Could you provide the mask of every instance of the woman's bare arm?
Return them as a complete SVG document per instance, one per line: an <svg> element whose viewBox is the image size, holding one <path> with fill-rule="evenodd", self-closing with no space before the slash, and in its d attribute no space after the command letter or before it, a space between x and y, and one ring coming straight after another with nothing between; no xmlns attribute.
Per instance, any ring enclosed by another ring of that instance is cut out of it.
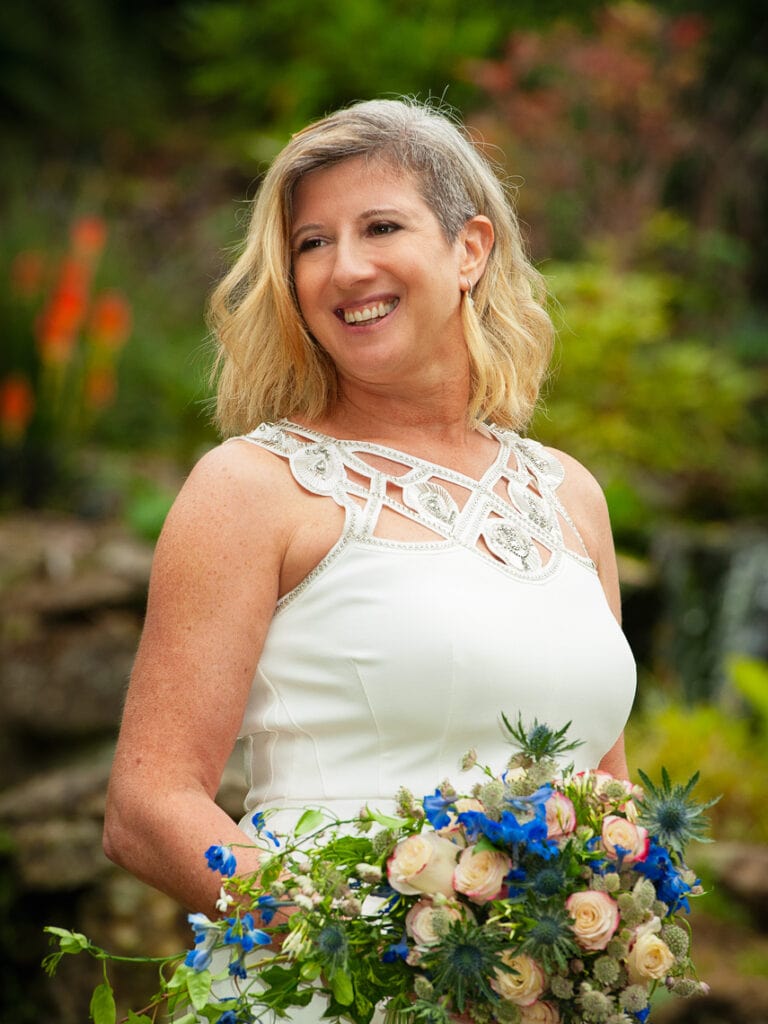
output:
<svg viewBox="0 0 768 1024"><path fill-rule="evenodd" d="M212 913L221 879L207 868L204 853L210 844L243 843L247 838L214 801L224 766L235 742L260 652L277 598L285 528L275 514L275 498L281 481L271 478L273 458L234 443L211 451L194 469L171 510L156 550L144 629L128 691L107 799L104 844L108 857L188 907ZM235 851L241 870L257 866L256 851Z"/></svg>

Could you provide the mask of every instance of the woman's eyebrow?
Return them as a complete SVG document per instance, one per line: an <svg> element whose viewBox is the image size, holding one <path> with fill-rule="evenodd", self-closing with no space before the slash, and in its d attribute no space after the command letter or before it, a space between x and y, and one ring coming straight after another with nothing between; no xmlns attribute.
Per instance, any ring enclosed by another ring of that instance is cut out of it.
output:
<svg viewBox="0 0 768 1024"><path fill-rule="evenodd" d="M360 221L366 221L377 217L398 216L408 216L409 212L407 208L403 207L383 207L381 208L375 207L363 211L355 218ZM318 223L306 223L298 226L290 235L290 240L291 245L295 244L296 239L304 233L323 230L325 225Z"/></svg>

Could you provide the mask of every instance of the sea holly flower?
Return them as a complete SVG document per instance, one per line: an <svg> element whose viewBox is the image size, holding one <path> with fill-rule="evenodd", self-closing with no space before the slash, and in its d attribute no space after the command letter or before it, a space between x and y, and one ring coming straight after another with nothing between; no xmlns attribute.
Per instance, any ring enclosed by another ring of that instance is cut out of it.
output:
<svg viewBox="0 0 768 1024"><path fill-rule="evenodd" d="M686 846L691 841L710 842L706 835L707 821L703 813L718 801L719 797L702 804L691 799L690 795L699 778L697 771L685 785L673 785L666 768L662 768L662 781L660 786L656 787L643 771L638 772L646 790L638 805L638 820L658 842L682 857Z"/></svg>
<svg viewBox="0 0 768 1024"><path fill-rule="evenodd" d="M556 905L551 905L544 911L536 910L528 931L519 948L521 952L527 953L551 973L566 967L568 959L577 956L580 951L575 941L572 923L568 915Z"/></svg>
<svg viewBox="0 0 768 1024"><path fill-rule="evenodd" d="M236 858L232 852L228 847L219 845L212 845L206 850L205 855L210 870L217 871L225 877L230 877L235 874L237 866Z"/></svg>
<svg viewBox="0 0 768 1024"><path fill-rule="evenodd" d="M572 722L567 723L562 729L555 731L534 719L532 727L526 728L520 714L516 725L512 726L505 714L500 715L509 736L509 741L519 747L521 753L532 760L539 761L548 758L555 760L561 758L563 754L574 750L579 746L583 745L583 741L578 740L569 742L564 738Z"/></svg>
<svg viewBox="0 0 768 1024"><path fill-rule="evenodd" d="M427 973L437 995L450 994L455 1009L462 1014L468 1001L495 1001L496 996L491 984L498 968L512 969L502 964L501 957L507 946L506 933L493 928L463 921L454 923L440 944L425 951L419 964Z"/></svg>

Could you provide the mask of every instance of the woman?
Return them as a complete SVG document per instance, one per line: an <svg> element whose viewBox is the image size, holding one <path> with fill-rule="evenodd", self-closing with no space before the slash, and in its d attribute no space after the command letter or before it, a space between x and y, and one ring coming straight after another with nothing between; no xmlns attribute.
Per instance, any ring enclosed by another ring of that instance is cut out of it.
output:
<svg viewBox="0 0 768 1024"><path fill-rule="evenodd" d="M540 280L525 259L515 218L490 167L460 131L440 113L413 103L375 100L338 112L295 135L270 168L257 199L245 251L213 297L213 323L220 345L218 419L225 433L239 436L206 455L193 471L173 507L157 548L145 628L128 695L108 800L105 843L108 856L189 907L212 913L219 887L202 854L210 844L244 843L254 809L284 808L270 829L287 823L300 807L321 804L354 814L364 801L382 809L403 783L419 794L456 772L458 757L473 744L489 764L502 766L509 754L498 726L500 712L559 726L572 719L578 765L627 775L621 734L634 693L634 664L620 629L617 574L605 502L594 479L572 458L521 439L551 352L551 324L540 304ZM238 735L244 740L250 785L248 812L239 828L213 802L223 768ZM239 870L254 869L258 852L238 850Z"/></svg>

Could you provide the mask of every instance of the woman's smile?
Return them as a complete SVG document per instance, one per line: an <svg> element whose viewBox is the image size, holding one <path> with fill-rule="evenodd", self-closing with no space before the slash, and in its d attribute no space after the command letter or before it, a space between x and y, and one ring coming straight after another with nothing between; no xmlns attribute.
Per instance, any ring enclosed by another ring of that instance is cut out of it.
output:
<svg viewBox="0 0 768 1024"><path fill-rule="evenodd" d="M364 325L368 326L381 321L392 313L399 303L399 299L394 298L389 300L373 300L359 305L338 308L336 312L338 317L344 320L347 325L354 326Z"/></svg>
<svg viewBox="0 0 768 1024"><path fill-rule="evenodd" d="M354 158L306 174L295 189L291 241L294 283L299 306L309 332L332 358L342 379L392 385L400 382L460 374L466 370L467 357L460 312L462 243L448 241L435 215L420 194L414 177L383 163Z"/></svg>

